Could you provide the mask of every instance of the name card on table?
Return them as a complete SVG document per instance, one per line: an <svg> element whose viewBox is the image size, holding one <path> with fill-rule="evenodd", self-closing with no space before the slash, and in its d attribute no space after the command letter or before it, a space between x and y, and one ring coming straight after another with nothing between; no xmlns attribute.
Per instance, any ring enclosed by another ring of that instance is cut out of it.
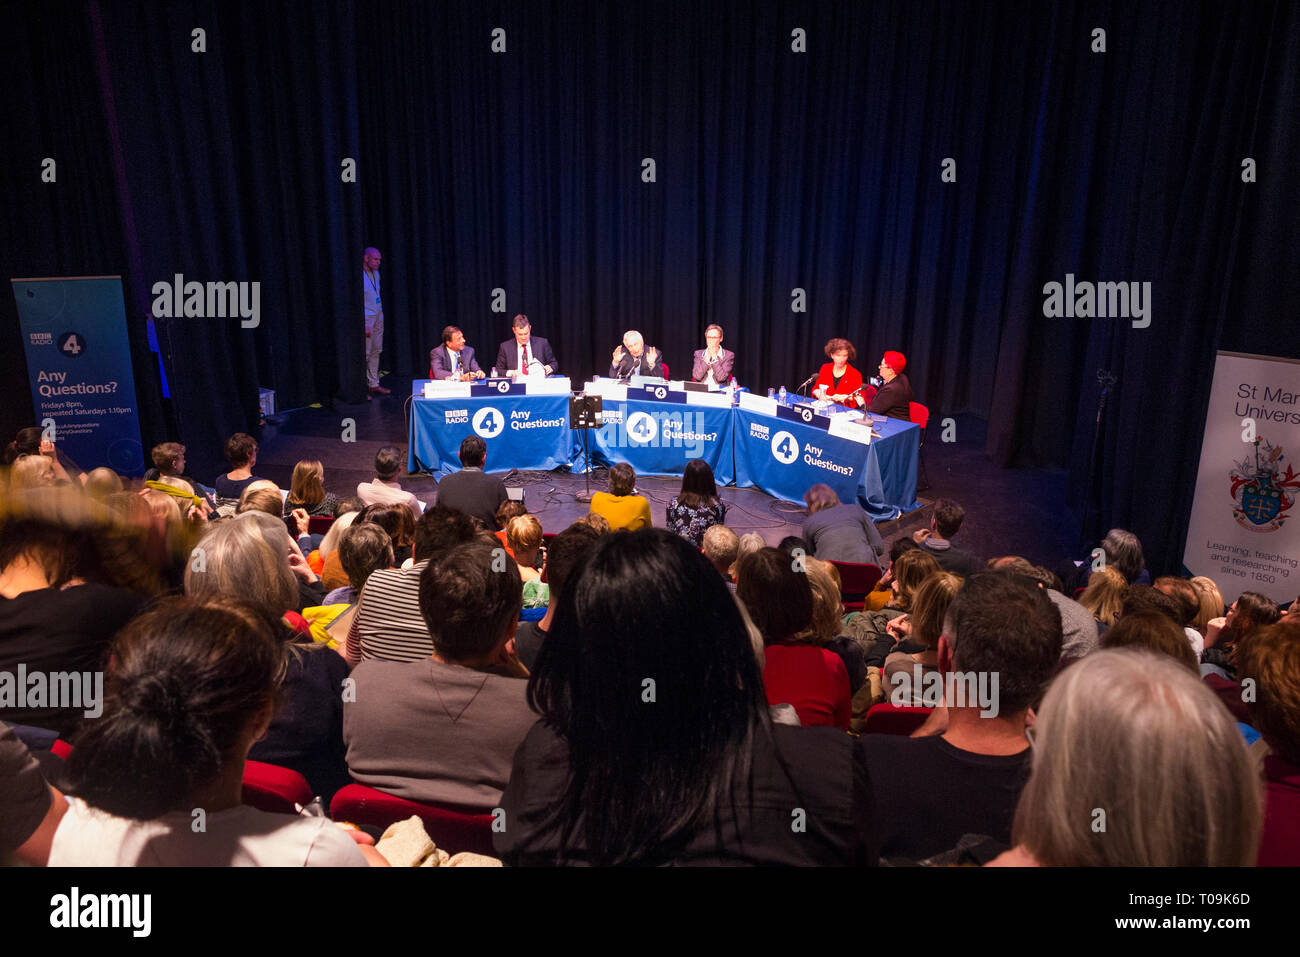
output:
<svg viewBox="0 0 1300 957"><path fill-rule="evenodd" d="M602 397L605 401L616 402L626 401L628 387L617 379L605 378L599 378L585 383L584 390L587 395L594 395Z"/></svg>
<svg viewBox="0 0 1300 957"><path fill-rule="evenodd" d="M532 377L528 378L525 383L526 395L565 395L570 394L572 390L570 378L561 376L552 376L547 378Z"/></svg>
<svg viewBox="0 0 1300 957"><path fill-rule="evenodd" d="M814 406L801 404L791 407L778 404L776 410L777 417L783 419L802 423L817 428L825 430L829 428L830 422L829 418L818 413Z"/></svg>
<svg viewBox="0 0 1300 957"><path fill-rule="evenodd" d="M870 426L847 416L832 416L828 430L829 434L866 445L870 444L873 434Z"/></svg>
<svg viewBox="0 0 1300 957"><path fill-rule="evenodd" d="M748 392L740 392L738 399L740 408L746 410L773 417L777 415L778 404L775 399Z"/></svg>
<svg viewBox="0 0 1300 957"><path fill-rule="evenodd" d="M470 390L469 395L478 398L484 397L527 394L525 384L521 381L517 382L509 378L499 377L478 380L470 384Z"/></svg>
<svg viewBox="0 0 1300 957"><path fill-rule="evenodd" d="M690 405L707 406L721 408L730 408L732 404L732 396L726 392L690 391L683 391L686 398L686 403Z"/></svg>
<svg viewBox="0 0 1300 957"><path fill-rule="evenodd" d="M641 387L629 386L627 390L627 399L685 404L687 392L683 391L674 391L669 388L668 383Z"/></svg>
<svg viewBox="0 0 1300 957"><path fill-rule="evenodd" d="M471 383L452 380L426 380L424 384L423 393L424 398L466 398L471 396Z"/></svg>

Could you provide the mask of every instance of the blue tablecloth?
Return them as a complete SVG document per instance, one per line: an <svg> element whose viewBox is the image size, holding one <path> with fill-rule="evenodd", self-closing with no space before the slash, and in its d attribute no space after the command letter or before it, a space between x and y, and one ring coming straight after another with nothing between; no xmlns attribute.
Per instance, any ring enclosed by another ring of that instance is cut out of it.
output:
<svg viewBox="0 0 1300 957"><path fill-rule="evenodd" d="M866 445L830 434L822 428L789 418L778 418L739 408L734 410L736 424L733 432L736 468L735 481L739 487L755 486L785 501L800 502L805 491L815 483L830 485L844 502L858 501L875 521L887 521L920 506L915 500L920 429L916 424L890 418L875 427L882 437Z"/></svg>
<svg viewBox="0 0 1300 957"><path fill-rule="evenodd" d="M692 458L702 458L712 466L718 485L754 486L786 501L799 502L809 486L821 482L833 488L844 502L857 500L876 521L891 520L920 506L915 499L920 429L915 424L889 418L875 426L881 437L866 445L827 432L819 416L810 425L786 408L775 417L749 410L686 405L679 403L630 399L603 404L607 425L588 434L594 464L629 463L641 474L678 475ZM510 395L444 399L422 399L417 381L411 410L408 469L446 474L459 468L458 445L469 434L478 434L487 442L489 472L509 469L548 470L564 466L583 467L582 433L568 429L568 396Z"/></svg>
<svg viewBox="0 0 1300 957"><path fill-rule="evenodd" d="M687 462L699 458L709 464L719 485L729 485L734 478L732 435L734 418L732 409L667 402L635 400L603 402L604 427L590 432L587 438L593 465L630 464L640 475L682 475ZM575 430L572 458L576 470L583 467L583 435Z"/></svg>
<svg viewBox="0 0 1300 957"><path fill-rule="evenodd" d="M408 470L447 474L460 468L458 453L461 441L472 433L481 436L487 445L487 471L512 470L548 470L570 465L572 445L568 414L569 395L543 396L509 395L477 398L427 399L418 396L412 399L408 459Z"/></svg>

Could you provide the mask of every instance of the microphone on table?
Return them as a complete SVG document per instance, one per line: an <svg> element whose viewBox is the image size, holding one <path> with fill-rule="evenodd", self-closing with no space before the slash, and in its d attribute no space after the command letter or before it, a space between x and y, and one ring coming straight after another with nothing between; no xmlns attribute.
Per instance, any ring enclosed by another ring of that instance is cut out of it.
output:
<svg viewBox="0 0 1300 957"><path fill-rule="evenodd" d="M796 391L800 391L804 389L811 384L815 382L818 377L818 374L814 374L798 387Z"/></svg>

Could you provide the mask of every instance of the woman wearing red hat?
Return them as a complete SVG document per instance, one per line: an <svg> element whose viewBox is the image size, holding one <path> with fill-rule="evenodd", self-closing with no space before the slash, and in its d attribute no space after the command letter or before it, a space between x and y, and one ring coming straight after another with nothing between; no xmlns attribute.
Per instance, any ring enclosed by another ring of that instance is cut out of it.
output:
<svg viewBox="0 0 1300 957"><path fill-rule="evenodd" d="M876 414L904 420L910 420L910 404L915 398L906 374L902 374L906 364L905 356L897 351L886 351L879 366L879 374L883 382L870 403L869 411Z"/></svg>
<svg viewBox="0 0 1300 957"><path fill-rule="evenodd" d="M856 349L847 339L833 338L825 345L825 355L832 360L822 366L813 391L813 396L856 408L863 404L860 388L864 385L861 373L849 363L856 358Z"/></svg>

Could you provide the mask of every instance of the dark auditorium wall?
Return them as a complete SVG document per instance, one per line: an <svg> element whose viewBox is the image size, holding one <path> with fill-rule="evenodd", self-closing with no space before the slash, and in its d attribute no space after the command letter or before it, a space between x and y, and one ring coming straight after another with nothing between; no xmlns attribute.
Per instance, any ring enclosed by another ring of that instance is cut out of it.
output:
<svg viewBox="0 0 1300 957"><path fill-rule="evenodd" d="M489 362L516 312L526 312L575 380L604 369L623 329L639 327L681 375L708 322L722 323L746 385L796 384L818 367L826 338L847 334L868 370L889 347L907 353L912 384L937 417L966 412L988 419L988 453L999 465L1069 467L1073 506L1084 502L1101 367L1118 374L1100 447L1100 509L1089 525L1133 527L1157 569L1178 567L1215 349L1298 356L1293 304L1300 296L1296 249L1300 11L1293 3L938 3L934 2L678 3L272 2L46 3L19 8L3 44L4 70L34 70L5 109L5 211L7 276L122 272L138 341L156 280L260 280L261 326L192 318L160 322L175 403L150 412L146 444L176 429L208 468L226 433L256 427L256 386L275 387L282 408L362 394L359 257L367 243L382 249L389 386L423 374L442 325L456 322ZM1075 279L1152 283L1151 323L1044 317L1043 285ZM79 174L42 191L35 175L41 155L76 156ZM357 183L340 182L344 157L357 160ZM207 52L191 52L193 28L206 29ZM1242 158L1256 160L1257 182L1242 182ZM793 289L805 290L807 312L791 312ZM0 300L6 330L17 324L6 293ZM956 160L955 183L940 179L944 158ZM654 159L656 182L642 182L642 159ZM490 310L496 288L506 291L505 314ZM805 30L806 53L792 51L793 29ZM491 51L496 27L505 29L505 53ZM158 388L136 364L141 395ZM1092 52L1096 27L1105 28L1105 52Z"/></svg>

